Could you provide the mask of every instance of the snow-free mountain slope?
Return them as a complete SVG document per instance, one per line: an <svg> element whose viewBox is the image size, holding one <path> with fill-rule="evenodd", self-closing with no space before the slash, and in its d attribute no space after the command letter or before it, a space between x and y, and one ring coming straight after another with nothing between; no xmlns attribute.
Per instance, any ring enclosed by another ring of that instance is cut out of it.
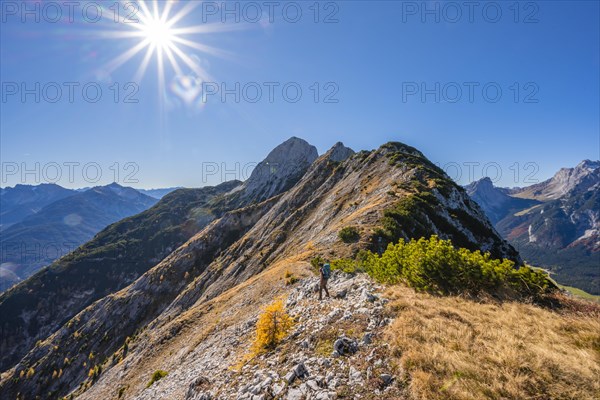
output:
<svg viewBox="0 0 600 400"><path fill-rule="evenodd" d="M254 278L260 274L320 255L330 257L351 256L363 248L377 249L391 240L436 234L472 249L479 249L520 262L518 255L496 232L481 210L460 187L415 149L399 143L389 143L374 151L354 153L339 143L317 159L291 188L264 201L252 203L224 213L123 289L103 297L60 326L56 332L42 338L41 345L32 348L6 375L1 392L10 396L20 392L27 397L38 391L63 396L74 390L80 393L91 386L87 382L89 369L64 367L60 379L50 380L44 378L67 357L72 366L89 362L91 352L95 363L107 360L98 381L98 388L129 386L127 398L135 398L145 390L144 378L147 371L158 366L163 347L185 327L180 324L190 314L201 312L211 300L242 287L250 281L260 285ZM129 336L142 331L157 335L157 344L122 364L110 362ZM340 229L351 226L358 230L361 239L353 243L343 243L338 236ZM27 383L11 380L24 368L35 364L37 372ZM108 396L91 390L90 398ZM413 212L406 214L401 210L410 206ZM228 196L236 196L241 190L232 190ZM220 204L232 204L218 196ZM1 311L7 299L0 298ZM12 335L12 344L22 338ZM114 367L116 374L105 373ZM80 348L85 343L84 355Z"/></svg>
<svg viewBox="0 0 600 400"><path fill-rule="evenodd" d="M108 227L99 233L90 241L0 296L0 328L3 334L0 339L0 371L8 368L20 359L38 340L46 338L64 323L93 302L119 290L131 283L216 219L222 217L226 212L265 200L262 196L274 194L291 184L308 168L306 160L314 156L314 148L301 139L293 138L274 149L269 156L277 160L288 160L285 169L290 175L278 172L271 178L253 174L244 184L251 187L252 191L248 192L240 181L230 181L217 186L197 189L179 189L167 195L151 208L139 214L122 220ZM307 152L304 156L300 154L299 149Z"/></svg>

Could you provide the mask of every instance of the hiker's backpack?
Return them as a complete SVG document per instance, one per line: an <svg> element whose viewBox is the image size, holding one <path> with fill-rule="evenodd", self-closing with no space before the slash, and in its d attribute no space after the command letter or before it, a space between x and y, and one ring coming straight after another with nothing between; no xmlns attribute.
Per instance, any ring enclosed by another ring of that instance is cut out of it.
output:
<svg viewBox="0 0 600 400"><path fill-rule="evenodd" d="M329 279L331 272L330 264L327 263L323 265L322 270L323 277L326 279Z"/></svg>

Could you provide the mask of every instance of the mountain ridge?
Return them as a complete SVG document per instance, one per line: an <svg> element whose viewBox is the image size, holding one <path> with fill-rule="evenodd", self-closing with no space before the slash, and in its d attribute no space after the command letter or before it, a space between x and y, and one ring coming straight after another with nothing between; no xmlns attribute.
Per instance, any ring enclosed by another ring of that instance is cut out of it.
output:
<svg viewBox="0 0 600 400"><path fill-rule="evenodd" d="M60 325L97 300L117 291L130 284L184 243L191 237L227 212L260 200L262 196L282 190L303 169L309 168L300 156L298 168L294 159L287 165L286 173L276 173L273 178L255 175L248 178L252 191L238 190L243 187L242 182L236 181L225 182L215 187L205 187L198 189L180 189L168 194L151 208L135 216L119 221L100 232L90 241L10 290L0 295L0 330L3 334L0 340L0 370L4 370L30 349L36 341L54 332ZM274 149L270 154L279 158L286 157L290 150L304 149L310 155L316 150L301 139L293 138ZM19 315L38 309L39 321L25 321ZM63 293L71 293L76 299L66 298ZM19 341L21 346L12 346L13 341ZM22 331L29 332L23 338Z"/></svg>
<svg viewBox="0 0 600 400"><path fill-rule="evenodd" d="M41 345L33 348L7 373L2 385L1 393L32 395L33 386L54 396L67 395L86 379L87 372L78 368L65 368L60 379L53 381L43 379L52 367L66 356L73 363L81 364L80 338L84 338L85 352L90 352L99 360L111 358L132 332L145 330L171 332L181 329L170 325L181 316L203 307L211 300L241 285L268 269L317 256L350 257L363 248L376 249L391 240L435 234L455 240L465 246L490 252L496 256L520 260L516 251L500 238L477 204L457 185L414 148L398 143L388 143L373 151L355 153L338 143L310 165L298 182L289 189L266 200L227 211L189 239L126 287L99 299L42 340ZM10 376L33 364L38 372L27 385L10 380ZM353 243L341 242L338 235L340 230L353 225L361 238ZM215 198L218 204L231 204L232 198L243 198L243 192L234 188L228 197ZM414 209L415 222L407 226L403 206ZM0 297L0 312L7 306L7 299ZM10 365L11 359L5 359L5 365ZM13 360L21 356L13 353Z"/></svg>
<svg viewBox="0 0 600 400"><path fill-rule="evenodd" d="M555 200L568 194L579 193L586 191L599 186L600 170L600 161L592 161L587 159L580 162L577 166L570 168L561 168L554 176L547 180L530 186L513 191L515 197L527 198L541 200Z"/></svg>

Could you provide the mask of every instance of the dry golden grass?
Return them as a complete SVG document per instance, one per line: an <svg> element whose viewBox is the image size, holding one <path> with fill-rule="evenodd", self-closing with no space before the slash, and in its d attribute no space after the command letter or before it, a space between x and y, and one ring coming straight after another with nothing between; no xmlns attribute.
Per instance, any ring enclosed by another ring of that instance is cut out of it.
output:
<svg viewBox="0 0 600 400"><path fill-rule="evenodd" d="M414 399L592 399L600 399L600 318L593 308L588 315L573 312L558 313L532 305L513 302L501 304L480 303L458 297L436 297L419 293L404 287L393 287L386 292L389 298L388 311L396 319L385 331L395 360L402 370L402 377L409 392Z"/></svg>

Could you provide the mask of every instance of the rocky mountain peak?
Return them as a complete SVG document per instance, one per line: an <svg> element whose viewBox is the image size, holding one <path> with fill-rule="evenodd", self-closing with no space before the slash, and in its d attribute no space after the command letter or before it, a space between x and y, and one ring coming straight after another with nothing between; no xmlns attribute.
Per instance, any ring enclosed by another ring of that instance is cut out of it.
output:
<svg viewBox="0 0 600 400"><path fill-rule="evenodd" d="M579 163L575 168L577 170L586 170L590 171L590 172L599 168L600 168L600 161L592 161L588 159L586 159Z"/></svg>
<svg viewBox="0 0 600 400"><path fill-rule="evenodd" d="M488 177L484 177L472 182L464 187L468 195L473 198L476 198L479 204L480 201L486 203L499 205L511 199L506 189L495 186L491 179Z"/></svg>
<svg viewBox="0 0 600 400"><path fill-rule="evenodd" d="M537 204L537 200L514 198L509 195L509 190L495 186L489 177L484 177L465 186L466 193L481 206L490 220L495 223L510 214L516 209L527 208Z"/></svg>
<svg viewBox="0 0 600 400"><path fill-rule="evenodd" d="M519 189L515 190L513 194L517 197L535 199L543 201L549 201L559 199L568 196L584 193L599 186L600 178L600 161L583 160L576 166L572 168L562 168L551 178L543 182Z"/></svg>
<svg viewBox="0 0 600 400"><path fill-rule="evenodd" d="M573 168L563 168L556 173L551 179L541 184L546 186L542 190L548 199L556 199L572 192L581 192L586 191L592 186L597 183L600 175L600 162L596 161L584 160Z"/></svg>
<svg viewBox="0 0 600 400"><path fill-rule="evenodd" d="M312 163L318 158L318 152L316 148L304 140L296 137L292 137L273 149L263 161L261 161L253 171L250 177L245 183L245 192L247 197L253 199L266 199L274 195L286 190L295 184L304 174Z"/></svg>
<svg viewBox="0 0 600 400"><path fill-rule="evenodd" d="M292 137L274 148L263 161L263 163L285 162L290 160L312 162L318 157L317 149L306 141L300 138Z"/></svg>
<svg viewBox="0 0 600 400"><path fill-rule="evenodd" d="M327 153L328 159L332 161L339 162L344 161L355 153L352 149L347 147L341 142L337 142Z"/></svg>
<svg viewBox="0 0 600 400"><path fill-rule="evenodd" d="M471 196L476 193L480 193L484 191L488 192L496 189L493 183L489 177L484 177L476 181L474 181L469 184L465 186L467 193Z"/></svg>

